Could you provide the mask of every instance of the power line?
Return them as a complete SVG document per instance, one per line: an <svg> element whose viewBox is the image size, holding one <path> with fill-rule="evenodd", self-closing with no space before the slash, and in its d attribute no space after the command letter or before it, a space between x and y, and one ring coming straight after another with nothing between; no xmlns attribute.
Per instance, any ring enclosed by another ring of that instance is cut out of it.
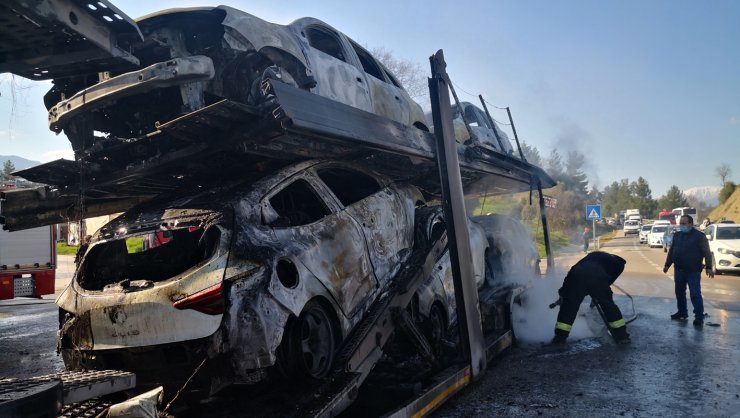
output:
<svg viewBox="0 0 740 418"><path fill-rule="evenodd" d="M458 89L464 93L472 97L480 98L480 96L475 95L467 91L460 86L456 83L455 83L450 80L451 85L452 84ZM505 107L500 107L495 105L484 99L483 100L484 102L493 107L497 109L503 110L508 109ZM511 123L505 123L492 118L497 124L507 126L511 126Z"/></svg>
<svg viewBox="0 0 740 418"><path fill-rule="evenodd" d="M451 83L457 88L469 96L478 98L478 95L473 94L467 91L460 86L456 83L450 80ZM493 107L501 110L505 110L507 108L505 107L500 107L495 105L484 99L483 99L486 103Z"/></svg>

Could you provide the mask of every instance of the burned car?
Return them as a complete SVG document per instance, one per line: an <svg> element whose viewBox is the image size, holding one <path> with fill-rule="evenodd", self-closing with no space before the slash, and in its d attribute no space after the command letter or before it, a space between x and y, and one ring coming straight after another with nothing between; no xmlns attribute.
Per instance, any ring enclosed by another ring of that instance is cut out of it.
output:
<svg viewBox="0 0 740 418"><path fill-rule="evenodd" d="M462 102L452 105L453 126L457 142L464 144L474 144L493 151L508 155L513 155L513 148L507 134L501 130L501 128L479 108L473 104L468 102ZM430 112L425 115L428 121L432 121L432 116Z"/></svg>
<svg viewBox="0 0 740 418"><path fill-rule="evenodd" d="M208 383L211 391L231 382L255 383L267 378L270 370L305 378L322 378L332 369L334 353L384 287L409 258L415 242L415 213L424 207L424 199L415 186L393 184L383 177L361 167L328 160L300 162L255 181L172 200L159 198L130 210L97 231L71 282L56 302L60 308L60 349L68 369L122 368L136 372L141 384L166 376L174 382L182 382L204 360L216 378ZM482 282L485 241L478 232L477 281ZM428 319L432 304L428 302L422 316Z"/></svg>
<svg viewBox="0 0 740 418"><path fill-rule="evenodd" d="M76 151L99 145L133 140L156 130L159 125L224 100L253 107L269 107L269 94L263 80L277 80L367 112L373 113L404 124L428 130L422 110L393 75L365 49L345 35L323 22L313 18L301 18L288 25L273 24L233 8L220 6L214 8L172 9L143 17L136 22L143 41L128 40L130 51L139 61L137 68L123 66L108 68L97 75L88 74L54 79L54 86L45 97L51 130L65 131Z"/></svg>
<svg viewBox="0 0 740 418"><path fill-rule="evenodd" d="M496 324L489 323L501 319L494 314L488 316L485 307L494 305L488 298L494 299L500 295L496 293L508 286L526 283L533 278L540 276L539 257L536 247L526 227L513 218L497 214L471 217L468 221L474 276L481 297L482 319L485 327L495 328ZM415 300L421 324L433 345L444 339L453 339L457 319L456 304L449 251L444 251L438 260L431 274L419 288ZM422 236L435 236L434 228L444 228L444 220L440 209L433 207L428 210L436 211L434 216L419 220L427 230Z"/></svg>

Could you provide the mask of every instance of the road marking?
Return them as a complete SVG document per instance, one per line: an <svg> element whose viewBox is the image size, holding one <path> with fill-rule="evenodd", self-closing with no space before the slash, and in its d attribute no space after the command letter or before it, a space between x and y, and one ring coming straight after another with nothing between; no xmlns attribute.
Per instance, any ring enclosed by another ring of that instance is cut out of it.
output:
<svg viewBox="0 0 740 418"><path fill-rule="evenodd" d="M651 260L647 258L647 256L642 252L640 247L633 241L633 251L637 251L642 258L650 265L656 268L659 272L664 274L662 275L673 282L673 277L667 273L663 273L663 268L664 267L657 264Z"/></svg>

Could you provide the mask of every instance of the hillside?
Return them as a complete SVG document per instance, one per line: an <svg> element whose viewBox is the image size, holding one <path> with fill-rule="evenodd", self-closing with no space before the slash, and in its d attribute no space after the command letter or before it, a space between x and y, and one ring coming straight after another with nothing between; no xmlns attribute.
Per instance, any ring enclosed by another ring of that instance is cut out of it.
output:
<svg viewBox="0 0 740 418"><path fill-rule="evenodd" d="M713 221L723 218L734 220L736 222L740 222L740 186L738 186L733 193L724 204L720 205L709 214L709 218Z"/></svg>
<svg viewBox="0 0 740 418"><path fill-rule="evenodd" d="M35 161L26 159L18 156L12 155L0 155L0 168L6 161L10 160L13 164L16 170L20 170L32 167L40 164L40 162Z"/></svg>

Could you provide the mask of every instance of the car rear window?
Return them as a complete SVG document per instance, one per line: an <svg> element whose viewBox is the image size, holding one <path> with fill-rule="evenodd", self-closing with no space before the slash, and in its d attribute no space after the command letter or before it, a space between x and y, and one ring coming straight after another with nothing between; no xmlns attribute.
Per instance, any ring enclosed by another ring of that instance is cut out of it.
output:
<svg viewBox="0 0 740 418"><path fill-rule="evenodd" d="M193 219L188 222L180 222L176 219L167 221L163 220L147 229L135 229L132 233L123 225L117 225L118 229L113 237L93 245L85 256L76 277L77 283L85 290L103 290L107 287L114 286L126 289L131 282L138 281L154 283L173 278L208 259L213 255L221 238L221 231L216 224L202 224Z"/></svg>

